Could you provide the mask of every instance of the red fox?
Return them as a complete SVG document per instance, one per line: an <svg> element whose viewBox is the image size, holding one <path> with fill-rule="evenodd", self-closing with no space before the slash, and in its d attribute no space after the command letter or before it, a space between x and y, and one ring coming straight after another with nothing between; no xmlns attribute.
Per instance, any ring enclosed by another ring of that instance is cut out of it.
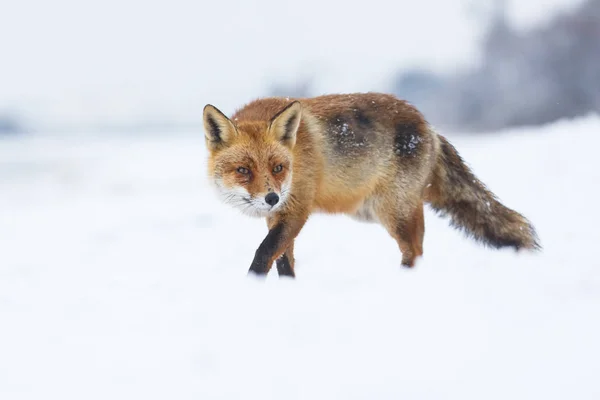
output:
<svg viewBox="0 0 600 400"><path fill-rule="evenodd" d="M419 111L407 102L388 94L360 93L327 95L311 98L264 98L250 102L229 118L211 104L204 106L203 117L206 144L209 151L208 167L209 177L223 201L251 216L265 217L269 231L257 250L248 273L267 274L275 261L280 276L295 276L294 241L311 214L316 212L343 213L360 220L381 224L397 242L402 255L401 265L411 268L423 253L424 223L423 204L427 203L436 211L451 218L451 224L486 245L496 248L507 247L536 250L541 248L534 228L525 217L501 204L496 197L471 171L448 140L434 131Z"/></svg>

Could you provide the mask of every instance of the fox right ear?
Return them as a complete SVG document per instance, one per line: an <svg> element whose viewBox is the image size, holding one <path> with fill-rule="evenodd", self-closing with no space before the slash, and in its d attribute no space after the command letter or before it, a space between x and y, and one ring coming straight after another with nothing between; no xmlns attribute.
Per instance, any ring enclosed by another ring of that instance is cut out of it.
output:
<svg viewBox="0 0 600 400"><path fill-rule="evenodd" d="M271 120L269 126L269 130L272 136L290 148L294 147L296 140L296 134L301 122L302 114L302 107L299 101L294 101L277 113Z"/></svg>
<svg viewBox="0 0 600 400"><path fill-rule="evenodd" d="M229 143L234 138L237 133L237 131L231 120L215 107L209 104L204 107L203 114L203 123L204 125L206 142L208 147L211 151Z"/></svg>

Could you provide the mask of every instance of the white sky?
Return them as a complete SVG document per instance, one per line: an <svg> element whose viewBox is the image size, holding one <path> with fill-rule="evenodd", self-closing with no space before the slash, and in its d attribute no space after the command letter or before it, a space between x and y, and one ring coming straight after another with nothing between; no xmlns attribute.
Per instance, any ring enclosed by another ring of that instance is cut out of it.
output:
<svg viewBox="0 0 600 400"><path fill-rule="evenodd" d="M0 107L25 105L34 110L40 104L55 103L55 112L85 110L100 102L109 114L114 107L125 113L142 103L148 108L196 108L210 101L226 110L254 96L262 94L270 81L315 75L321 92L385 90L391 74L403 66L425 65L435 69L453 68L469 62L476 56L476 20L469 17L469 5L479 2L466 0L393 0L345 1L305 0L299 3L275 0L221 1L170 0L166 1L114 0L94 1L52 0L0 0ZM580 1L556 0L511 1L511 15L522 26L546 20L559 7L566 7Z"/></svg>

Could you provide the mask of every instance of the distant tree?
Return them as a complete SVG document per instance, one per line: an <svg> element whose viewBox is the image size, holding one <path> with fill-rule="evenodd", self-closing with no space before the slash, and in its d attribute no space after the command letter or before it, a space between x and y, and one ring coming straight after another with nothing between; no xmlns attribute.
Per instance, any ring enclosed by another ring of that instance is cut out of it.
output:
<svg viewBox="0 0 600 400"><path fill-rule="evenodd" d="M415 73L403 73L396 81L394 92L401 96L406 91L406 79L414 84L407 93L413 96L431 121L437 124L464 130L491 130L520 125L532 125L550 122L561 118L577 116L600 110L600 0L587 0L577 10L559 15L544 26L523 32L517 31L510 25L506 17L504 0L496 1L489 27L482 41L482 62L474 69L443 77L429 76L427 80L413 78Z"/></svg>
<svg viewBox="0 0 600 400"><path fill-rule="evenodd" d="M0 135L15 134L23 132L22 126L18 123L15 117L10 116L6 116L0 115Z"/></svg>
<svg viewBox="0 0 600 400"><path fill-rule="evenodd" d="M442 78L433 73L426 71L413 69L403 73L397 77L394 83L395 91L401 98L410 100L411 103L418 107L420 107L427 104L428 100L430 99L443 88L444 82Z"/></svg>
<svg viewBox="0 0 600 400"><path fill-rule="evenodd" d="M298 98L305 97L309 97L313 95L312 86L312 79L304 78L304 79L297 81L294 83L278 83L272 84L269 90L269 95L276 97L294 97Z"/></svg>

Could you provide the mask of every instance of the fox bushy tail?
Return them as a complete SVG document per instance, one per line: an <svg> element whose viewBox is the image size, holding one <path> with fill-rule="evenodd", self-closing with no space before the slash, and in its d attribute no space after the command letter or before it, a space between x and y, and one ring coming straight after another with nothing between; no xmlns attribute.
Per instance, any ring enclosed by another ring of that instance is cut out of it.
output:
<svg viewBox="0 0 600 400"><path fill-rule="evenodd" d="M503 205L489 189L480 181L476 177L462 159L455 148L443 136L439 135L440 143L440 149L437 162L434 170L428 200L434 210L451 218L451 225L463 231L478 241L495 248L512 247L517 250L524 249L539 250L541 247L534 227L525 217Z"/></svg>

